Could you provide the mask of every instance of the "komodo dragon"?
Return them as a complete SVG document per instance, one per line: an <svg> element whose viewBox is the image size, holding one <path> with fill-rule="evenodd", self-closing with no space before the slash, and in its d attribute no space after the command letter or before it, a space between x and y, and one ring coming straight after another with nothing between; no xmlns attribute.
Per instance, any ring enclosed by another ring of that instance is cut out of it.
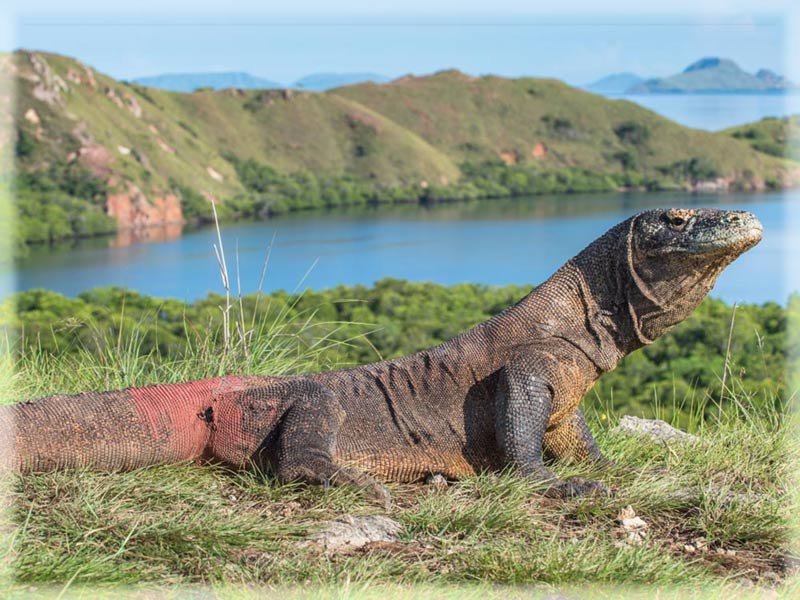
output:
<svg viewBox="0 0 800 600"><path fill-rule="evenodd" d="M543 483L546 494L557 498L605 490L600 482L577 478L560 480L543 464L543 452L556 459L604 460L577 405L593 383L626 355L651 342L690 314L712 287L723 268L762 239L762 226L751 213L710 209L660 209L641 212L609 230L511 308L442 344L401 358L340 370L287 377L229 376L184 383L46 397L5 407L0 412L0 426L14 428L16 452L10 460L13 469L24 472L85 467L107 471L124 470L190 459L211 459L239 468L250 466L271 470L282 480L328 485L355 485L388 505L389 493L379 481L411 482L436 473L455 480L481 471L508 468Z"/></svg>

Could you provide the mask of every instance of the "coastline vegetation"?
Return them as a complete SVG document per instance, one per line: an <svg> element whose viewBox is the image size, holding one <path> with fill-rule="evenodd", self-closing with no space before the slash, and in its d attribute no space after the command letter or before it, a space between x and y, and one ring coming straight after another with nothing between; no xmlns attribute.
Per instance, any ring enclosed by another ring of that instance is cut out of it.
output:
<svg viewBox="0 0 800 600"><path fill-rule="evenodd" d="M625 358L616 370L602 377L585 401L598 415L631 414L648 417L658 416L687 426L699 413L708 416L725 410L733 400L723 388L723 375L757 406L781 410L800 387L800 381L787 381L791 371L800 372L800 347L788 335L791 324L800 328L800 296L794 294L785 308L775 303L732 307L717 299L707 299L693 315L654 344ZM315 355L316 364L306 366L307 370L332 369L397 357L436 345L493 316L520 299L531 289L520 286L494 287L476 284L442 285L383 278L373 286L340 286L326 290L291 294L284 292L244 296L236 310L246 315L238 328L251 339L264 337L280 323L286 323L280 335L292 341L297 350L319 347L319 340L326 340L326 347ZM4 300L0 320L22 356L33 349L41 356L73 356L106 352L107 342L135 334L137 354L159 362L182 361L200 346L213 353L224 350L222 306L225 297L214 294L190 304L174 300L153 298L119 288L97 288L71 299L47 290L22 291Z"/></svg>

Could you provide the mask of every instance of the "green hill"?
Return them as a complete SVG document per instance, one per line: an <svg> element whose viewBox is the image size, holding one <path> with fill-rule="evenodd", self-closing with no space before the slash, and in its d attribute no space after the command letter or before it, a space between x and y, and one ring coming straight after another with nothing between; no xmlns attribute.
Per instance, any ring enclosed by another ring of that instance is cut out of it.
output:
<svg viewBox="0 0 800 600"><path fill-rule="evenodd" d="M698 179L726 178L741 182L747 170L754 175L779 172L780 164L765 161L726 136L686 128L628 101L605 99L555 80L532 79L472 78L455 71L448 71L425 77L410 77L382 85L366 84L337 89L333 92L370 107L415 133L460 163L490 161L501 158L510 163L534 163L545 169L573 166L616 176L627 169L653 177L674 175L682 164L697 158L713 166L714 173Z"/></svg>
<svg viewBox="0 0 800 600"><path fill-rule="evenodd" d="M795 160L800 160L800 115L780 118L768 117L757 122L727 129L723 132L747 143L754 149L774 156L785 157Z"/></svg>
<svg viewBox="0 0 800 600"><path fill-rule="evenodd" d="M361 84L319 93L289 90L206 90L189 93L168 92L114 80L71 58L39 52L19 51L3 60L3 68L13 74L17 83L16 122L17 187L22 241L44 241L183 220L208 220L212 200L223 217L355 203L617 189L624 188L763 188L792 184L797 165L753 150L743 140L684 128L630 102L604 99L553 80L473 78L452 70L425 77L408 77L386 84Z"/></svg>

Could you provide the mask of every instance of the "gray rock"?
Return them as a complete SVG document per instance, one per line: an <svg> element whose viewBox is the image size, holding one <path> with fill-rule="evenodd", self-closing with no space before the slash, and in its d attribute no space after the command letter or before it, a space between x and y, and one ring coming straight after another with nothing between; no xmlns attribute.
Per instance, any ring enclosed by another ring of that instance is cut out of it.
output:
<svg viewBox="0 0 800 600"><path fill-rule="evenodd" d="M429 474L425 480L426 485L432 486L434 489L440 490L447 489L449 485L446 478L440 474Z"/></svg>
<svg viewBox="0 0 800 600"><path fill-rule="evenodd" d="M618 424L612 431L629 437L642 437L647 438L655 442L693 443L699 441L698 437L679 430L660 420L644 419L626 415L621 418Z"/></svg>
<svg viewBox="0 0 800 600"><path fill-rule="evenodd" d="M379 515L355 517L346 515L332 521L320 532L310 537L309 542L320 547L330 553L348 552L359 549L371 543L378 542L394 542L398 540L397 534L402 530L402 525L387 517Z"/></svg>

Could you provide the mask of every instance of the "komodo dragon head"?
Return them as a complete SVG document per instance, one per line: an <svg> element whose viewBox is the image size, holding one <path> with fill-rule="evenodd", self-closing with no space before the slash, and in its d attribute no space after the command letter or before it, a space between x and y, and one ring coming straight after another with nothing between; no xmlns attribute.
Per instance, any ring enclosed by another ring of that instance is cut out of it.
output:
<svg viewBox="0 0 800 600"><path fill-rule="evenodd" d="M701 208L697 209L670 208L649 210L637 214L613 228L568 263L579 271L579 276L597 306L599 322L615 333L616 345L626 354L656 339L670 327L685 319L700 303L712 288L723 269L740 255L761 240L764 231L756 217L748 212Z"/></svg>
<svg viewBox="0 0 800 600"><path fill-rule="evenodd" d="M627 303L636 323L641 341L646 343L658 337L669 327L685 319L700 303L712 288L723 269L744 252L756 245L762 239L763 229L757 218L749 212L712 209L694 209L672 208L651 210L637 214L628 221L628 229L625 241L624 268L627 272Z"/></svg>

